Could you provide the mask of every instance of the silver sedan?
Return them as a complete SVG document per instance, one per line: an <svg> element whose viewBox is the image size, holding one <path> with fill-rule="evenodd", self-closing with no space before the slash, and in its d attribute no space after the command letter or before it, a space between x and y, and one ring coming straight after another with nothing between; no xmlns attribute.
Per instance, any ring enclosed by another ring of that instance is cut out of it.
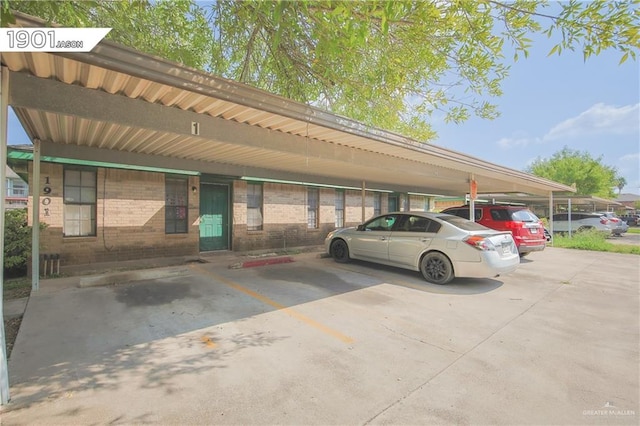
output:
<svg viewBox="0 0 640 426"><path fill-rule="evenodd" d="M515 243L510 232L496 231L460 217L441 213L405 212L396 212L377 216L355 228L345 228L337 229L329 233L325 240L326 251L338 262L347 262L351 259L357 259L419 271L427 281L437 284L446 284L455 277L472 277L481 278L492 277L512 272L518 267L520 260Z"/></svg>

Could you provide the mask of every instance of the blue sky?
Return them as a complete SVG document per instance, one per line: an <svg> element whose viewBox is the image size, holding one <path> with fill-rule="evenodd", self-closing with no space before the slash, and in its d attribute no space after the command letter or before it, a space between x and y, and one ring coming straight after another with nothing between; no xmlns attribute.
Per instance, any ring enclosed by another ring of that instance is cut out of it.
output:
<svg viewBox="0 0 640 426"><path fill-rule="evenodd" d="M511 66L510 76L503 82L503 97L491 100L498 105L502 116L491 121L474 118L460 125L446 123L436 118L433 124L439 136L435 144L522 171L538 157L548 158L565 146L573 150L588 151L593 158L602 157L602 163L616 168L628 183L621 192L640 194L640 64L630 60L618 66L622 54L614 52L606 52L585 62L581 52L565 52L560 56L546 56L554 44L544 37L531 49L529 58L520 60Z"/></svg>
<svg viewBox="0 0 640 426"><path fill-rule="evenodd" d="M511 66L510 76L503 82L503 96L490 100L498 105L501 116L493 121L473 118L462 124L444 123L438 115L430 119L439 136L435 144L471 155L500 165L522 170L538 157L548 158L565 146L575 150L587 151L595 158L602 157L603 164L615 167L628 183L622 193L640 194L640 65L631 60L619 66L620 53L606 52L585 62L581 52L566 51L560 56L547 56L554 43L540 36L530 51L529 58L522 58ZM8 132L10 144L30 143L14 115L10 110Z"/></svg>

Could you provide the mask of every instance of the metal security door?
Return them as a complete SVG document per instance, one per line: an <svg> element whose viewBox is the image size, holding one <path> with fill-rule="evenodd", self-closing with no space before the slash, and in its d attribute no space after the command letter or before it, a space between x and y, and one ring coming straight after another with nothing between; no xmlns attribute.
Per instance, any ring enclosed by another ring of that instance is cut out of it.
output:
<svg viewBox="0 0 640 426"><path fill-rule="evenodd" d="M202 184L200 187L200 251L225 250L229 248L228 234L229 228L228 218L229 218L228 204L229 192L227 185Z"/></svg>

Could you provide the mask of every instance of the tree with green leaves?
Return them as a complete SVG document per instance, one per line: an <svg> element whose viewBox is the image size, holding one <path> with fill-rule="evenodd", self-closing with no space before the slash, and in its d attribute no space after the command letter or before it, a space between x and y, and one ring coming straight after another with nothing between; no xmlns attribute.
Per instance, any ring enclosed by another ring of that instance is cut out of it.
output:
<svg viewBox="0 0 640 426"><path fill-rule="evenodd" d="M568 185L575 185L578 195L590 195L613 199L614 193L613 189L620 181L616 167L608 166L602 163L602 157L594 158L586 151L572 150L566 147L546 159L538 158L528 167L526 171L535 175Z"/></svg>
<svg viewBox="0 0 640 426"><path fill-rule="evenodd" d="M442 111L449 121L462 122L473 114L490 119L499 114L491 99L501 95L501 83L508 75L510 61L527 56L534 34L544 34L557 40L549 55L579 50L586 59L610 48L621 52L620 62L636 58L640 45L640 0L618 1L571 1L559 3L536 0L497 1L493 0L412 1L396 0L349 1L336 0L302 1L251 1L219 0L205 5L192 0L68 1L21 1L1 0L3 25L11 21L11 8L66 26L97 26L114 28L107 37L128 46L272 92L298 101L318 106L377 127L395 131L425 142L436 137L427 120L432 112Z"/></svg>

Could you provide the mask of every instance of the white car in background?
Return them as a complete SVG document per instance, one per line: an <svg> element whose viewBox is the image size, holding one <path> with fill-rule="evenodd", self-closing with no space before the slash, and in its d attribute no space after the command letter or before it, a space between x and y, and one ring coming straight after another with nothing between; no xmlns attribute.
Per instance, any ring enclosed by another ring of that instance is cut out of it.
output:
<svg viewBox="0 0 640 426"><path fill-rule="evenodd" d="M603 232L609 235L612 233L611 223L607 218L601 214L597 213L571 212L571 214L565 213L554 214L552 217L553 221L553 231L565 233L570 231L573 232L580 232L593 229Z"/></svg>
<svg viewBox="0 0 640 426"><path fill-rule="evenodd" d="M623 233L627 232L629 227L627 223L616 215L614 212L595 212L602 215L606 217L610 221L610 225L612 229L612 234L616 236L622 236Z"/></svg>
<svg viewBox="0 0 640 426"><path fill-rule="evenodd" d="M520 263L520 257L512 235L509 231L497 231L458 216L440 213L412 212L394 212L375 217L355 228L343 228L334 230L327 235L325 242L326 251L338 262L345 263L352 259L358 259L421 272L425 280L435 284L446 284L455 277L489 278L514 271Z"/></svg>

